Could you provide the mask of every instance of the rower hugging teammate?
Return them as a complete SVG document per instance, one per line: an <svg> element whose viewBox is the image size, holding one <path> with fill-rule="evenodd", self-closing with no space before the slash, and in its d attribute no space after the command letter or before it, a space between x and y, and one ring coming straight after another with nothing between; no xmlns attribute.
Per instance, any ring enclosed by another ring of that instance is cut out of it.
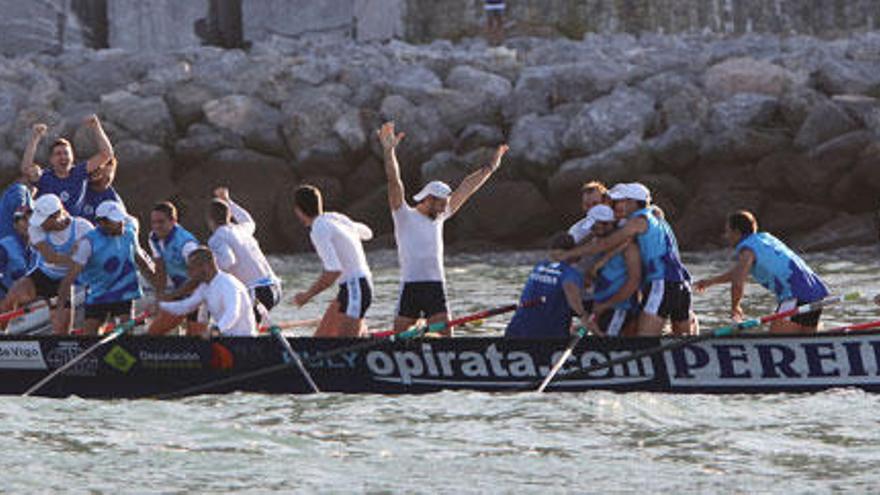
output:
<svg viewBox="0 0 880 495"><path fill-rule="evenodd" d="M97 116L91 115L84 122L99 151L85 162L76 162L70 141L59 138L50 145L48 169L33 163L38 146L49 127L35 124L21 161L20 176L0 198L0 311L8 312L41 298L54 301L51 323L55 334L71 333L76 308L75 286L85 289L84 334L96 334L104 324L133 318L135 302L144 295L138 273L155 289L148 332L154 335L176 333L184 322L187 335L257 335L259 325L270 326L269 312L282 301L282 286L256 240L257 223L225 187L218 187L209 201L205 220L211 233L204 245L180 223L174 203L159 201L150 213L149 258L139 244L139 222L127 212L113 185L117 164L114 150ZM700 328L692 307L693 296L716 284L731 284L731 316L736 322L745 318L740 304L748 274L776 295L779 312L826 299L829 291L816 273L779 239L759 230L755 216L746 210L732 213L724 224L724 236L736 252L736 264L725 273L693 283L681 259L674 232L643 183L620 183L609 189L599 181L587 182L581 189L583 220L553 237L549 256L534 266L505 335L514 338L562 338L584 328L599 336L658 336L668 324L675 335L697 334ZM440 181L429 181L408 201L396 153L405 136L390 121L375 132L383 153L389 204L401 270L393 330L376 335L402 334L422 319L443 336L453 335L444 264L443 226L499 169L508 147L500 144L489 162L476 168L455 187ZM365 318L376 293L362 243L373 238L372 228L343 214L324 210L321 190L305 184L294 191L294 214L310 231L310 239L322 263L322 272L309 288L294 295L291 302L299 308L335 284L338 292L326 308L315 337L369 337ZM820 309L772 323L772 332L812 332L818 329Z"/></svg>

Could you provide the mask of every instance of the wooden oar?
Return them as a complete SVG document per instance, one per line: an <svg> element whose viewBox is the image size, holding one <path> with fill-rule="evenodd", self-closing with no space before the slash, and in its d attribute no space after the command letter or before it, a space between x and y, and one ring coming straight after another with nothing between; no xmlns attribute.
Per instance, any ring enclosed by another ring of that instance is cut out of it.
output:
<svg viewBox="0 0 880 495"><path fill-rule="evenodd" d="M35 384L23 393L22 396L26 397L31 395L40 389L54 378L72 367L103 346L119 337L127 331L144 322L147 317L147 313L144 313L118 326L114 330L92 346L82 352Z"/></svg>
<svg viewBox="0 0 880 495"><path fill-rule="evenodd" d="M29 304L8 312L0 314L0 323L4 323L19 317L36 311L48 305L46 301L37 301L37 302Z"/></svg>
<svg viewBox="0 0 880 495"><path fill-rule="evenodd" d="M880 328L880 320L873 321L856 324L852 324L838 327L827 330L823 330L823 333L850 332L868 330Z"/></svg>
<svg viewBox="0 0 880 495"><path fill-rule="evenodd" d="M270 333L280 342L288 357L288 359L293 361L304 377L315 394L321 392L310 375L299 356L292 347L288 341L282 334L280 328L274 326L270 329Z"/></svg>
<svg viewBox="0 0 880 495"><path fill-rule="evenodd" d="M547 376L537 389L537 393L543 393L546 388L564 364L571 355L574 349L579 342L587 333L585 327L581 327L577 329L575 336L574 334L570 340L565 350L562 355L554 365Z"/></svg>
<svg viewBox="0 0 880 495"><path fill-rule="evenodd" d="M601 363L578 369L567 374L566 378L575 378L654 355L679 348L713 338L733 335L747 329L756 328L770 322L787 318L796 315L809 313L820 309L826 306L845 301L857 301L860 297L858 291L850 294L834 296L815 302L807 304L788 310L744 321L717 329L707 333L676 339L668 343L656 347L633 353ZM536 381L528 385L529 389L537 386L540 382Z"/></svg>
<svg viewBox="0 0 880 495"><path fill-rule="evenodd" d="M435 324L417 328L412 328L396 333L381 332L382 337L366 339L356 344L317 354L307 358L307 362L317 362L347 353L360 352L388 342L392 342L423 334L430 329L441 331L446 328L447 324L440 322ZM257 378L278 372L289 367L289 363L282 363L198 385L177 391L156 396L159 399L172 399L197 394L225 386ZM449 326L458 325L513 311L521 307L531 307L544 303L544 297L539 299L527 301L521 304L511 304L466 315L449 322Z"/></svg>

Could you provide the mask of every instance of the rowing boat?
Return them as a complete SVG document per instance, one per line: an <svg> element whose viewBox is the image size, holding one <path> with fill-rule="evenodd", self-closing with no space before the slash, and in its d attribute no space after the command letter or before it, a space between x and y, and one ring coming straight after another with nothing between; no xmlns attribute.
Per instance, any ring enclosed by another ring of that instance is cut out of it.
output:
<svg viewBox="0 0 880 495"><path fill-rule="evenodd" d="M880 332L787 336L751 335L709 339L583 375L572 373L575 368L583 368L669 343L672 338L582 339L547 391L577 392L595 390L683 393L755 393L810 392L839 387L855 387L871 392L880 391ZM421 339L393 342L377 341L374 347L326 355L364 341L304 338L289 338L289 343L301 357L322 392L399 394L436 392L441 390L522 391L546 375L566 346L567 340L514 340L497 337L468 337L448 339ZM38 393L51 397L134 398L242 391L278 394L309 393L311 389L300 372L285 364L285 351L273 337L203 339L180 337L123 337L78 363ZM18 394L95 343L94 338L34 337L7 336L0 339L0 394Z"/></svg>

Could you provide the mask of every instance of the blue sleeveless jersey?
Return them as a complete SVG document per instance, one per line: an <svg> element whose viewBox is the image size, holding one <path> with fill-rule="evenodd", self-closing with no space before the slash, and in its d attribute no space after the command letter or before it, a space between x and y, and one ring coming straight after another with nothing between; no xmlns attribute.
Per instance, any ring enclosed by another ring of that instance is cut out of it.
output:
<svg viewBox="0 0 880 495"><path fill-rule="evenodd" d="M137 274L135 255L138 245L135 229L133 223L127 222L122 235L118 236L111 236L106 234L98 228L88 233L84 238L88 240L91 245L91 255L81 274L80 280L88 287L86 303L90 305L130 301L142 297L142 292Z"/></svg>
<svg viewBox="0 0 880 495"><path fill-rule="evenodd" d="M86 191L82 207L80 216L88 220L92 223L96 223L95 211L100 204L105 201L114 201L122 203L121 197L120 197L112 186L100 192L97 192L88 187Z"/></svg>
<svg viewBox="0 0 880 495"><path fill-rule="evenodd" d="M750 249L754 255L755 260L751 269L751 274L757 282L775 294L778 302L795 298L802 303L812 302L825 298L829 293L827 287L813 270L795 253L780 240L768 233L760 232L745 237L736 246L737 255L744 249Z"/></svg>
<svg viewBox="0 0 880 495"><path fill-rule="evenodd" d="M27 187L23 184L16 182L9 186L4 192L0 204L0 239L15 234L14 225L14 215L17 210L22 207L33 208L31 193Z"/></svg>
<svg viewBox="0 0 880 495"><path fill-rule="evenodd" d="M597 302L601 303L606 301L613 297L625 284L628 278L628 273L624 256L619 253L613 257L598 271L596 279L594 281L594 298ZM631 297L615 305L614 309L630 310L636 307L635 300L635 293Z"/></svg>
<svg viewBox="0 0 880 495"><path fill-rule="evenodd" d="M51 238L48 234L45 241L55 253L71 256L73 255L73 249L76 242L77 223L75 220L71 221L70 231L70 235L67 241L61 244L56 245L51 240ZM60 280L65 277L69 269L51 266L40 256L37 264L38 268L48 277L54 280Z"/></svg>
<svg viewBox="0 0 880 495"><path fill-rule="evenodd" d="M37 196L45 194L55 194L60 198L65 208L71 216L81 216L82 209L89 179L86 162L82 162L77 164L72 168L68 177L63 179L57 177L54 171L50 166L44 169L43 173L37 184L38 190Z"/></svg>
<svg viewBox="0 0 880 495"><path fill-rule="evenodd" d="M151 233L149 238L151 245L156 252L160 254L165 266L166 272L176 290L187 280L188 276L186 260L182 252L185 245L190 242L198 242L195 237L188 231L179 225L175 225L164 242L164 249L163 244L155 233Z"/></svg>
<svg viewBox="0 0 880 495"><path fill-rule="evenodd" d="M643 286L648 286L652 282L660 280L672 282L681 282L690 281L690 275L681 261L677 241L668 223L664 220L656 217L652 208L645 208L633 213L629 218L644 217L647 223L647 230L643 233L636 236L642 263L642 272Z"/></svg>
<svg viewBox="0 0 880 495"><path fill-rule="evenodd" d="M37 258L36 251L29 245L16 233L0 239L0 262L0 284L4 290L8 290L14 282L27 274L36 264Z"/></svg>
<svg viewBox="0 0 880 495"><path fill-rule="evenodd" d="M564 263L545 261L535 265L521 294L521 302L531 301L543 297L545 302L536 306L517 309L507 328L504 336L516 338L552 338L569 336L572 313L564 294L563 285L568 282L583 288L583 277L579 271Z"/></svg>

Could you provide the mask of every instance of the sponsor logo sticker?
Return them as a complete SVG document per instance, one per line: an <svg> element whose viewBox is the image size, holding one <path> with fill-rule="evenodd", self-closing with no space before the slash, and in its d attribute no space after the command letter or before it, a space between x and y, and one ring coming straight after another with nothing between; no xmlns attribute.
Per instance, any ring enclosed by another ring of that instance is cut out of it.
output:
<svg viewBox="0 0 880 495"><path fill-rule="evenodd" d="M154 369L202 369L202 364L201 356L197 352L191 351L157 351L141 350L138 354L142 367Z"/></svg>
<svg viewBox="0 0 880 495"><path fill-rule="evenodd" d="M21 341L19 342L0 342L0 368L7 369L44 370L48 369L46 361L45 361L38 341Z"/></svg>
<svg viewBox="0 0 880 495"><path fill-rule="evenodd" d="M47 363L51 369L55 369L59 368L78 356L85 350L78 341L59 341L57 346L48 352L45 358ZM64 372L65 375L72 376L97 376L98 360L94 355L89 355Z"/></svg>
<svg viewBox="0 0 880 495"><path fill-rule="evenodd" d="M104 357L105 363L117 370L123 373L127 373L137 362L137 359L119 345L115 345Z"/></svg>

